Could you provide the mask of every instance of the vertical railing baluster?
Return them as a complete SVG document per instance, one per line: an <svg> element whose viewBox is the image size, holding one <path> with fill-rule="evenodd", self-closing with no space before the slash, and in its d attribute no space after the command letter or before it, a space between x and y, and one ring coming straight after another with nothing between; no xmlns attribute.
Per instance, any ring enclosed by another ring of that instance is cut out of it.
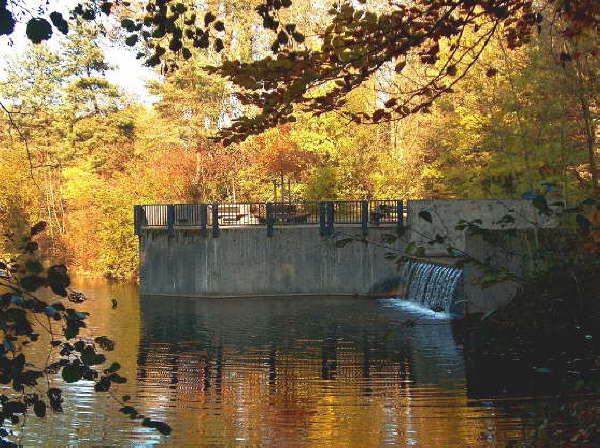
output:
<svg viewBox="0 0 600 448"><path fill-rule="evenodd" d="M173 205L167 205L166 207L167 217L166 215L167 221L167 231L170 236L174 233L175 219L175 206Z"/></svg>
<svg viewBox="0 0 600 448"><path fill-rule="evenodd" d="M273 203L269 202L266 205L266 218L267 236L270 237L273 235L274 218L273 207Z"/></svg>
<svg viewBox="0 0 600 448"><path fill-rule="evenodd" d="M200 206L199 215L200 213L199 219L200 223L200 227L203 232L205 232L207 228L208 218L208 205L206 204L201 204Z"/></svg>
<svg viewBox="0 0 600 448"><path fill-rule="evenodd" d="M217 237L219 236L219 204L217 203L213 203L211 208L212 214L212 236L216 238Z"/></svg>
<svg viewBox="0 0 600 448"><path fill-rule="evenodd" d="M362 232L364 236L366 236L368 232L368 222L369 206L369 202L367 201L361 201L361 222Z"/></svg>
<svg viewBox="0 0 600 448"><path fill-rule="evenodd" d="M321 235L325 235L327 232L327 215L326 202L320 202L318 203L319 215L319 226Z"/></svg>
<svg viewBox="0 0 600 448"><path fill-rule="evenodd" d="M334 210L334 203L333 201L329 201L328 203L327 201L327 233L331 235L332 234L334 233L334 223L335 219Z"/></svg>
<svg viewBox="0 0 600 448"><path fill-rule="evenodd" d="M398 232L401 232L404 226L404 217L403 213L404 209L403 200L397 200L396 203L397 223L397 228Z"/></svg>
<svg viewBox="0 0 600 448"><path fill-rule="evenodd" d="M134 234L138 236L142 235L141 234L141 211L142 207L139 205L135 205L133 210L134 214Z"/></svg>

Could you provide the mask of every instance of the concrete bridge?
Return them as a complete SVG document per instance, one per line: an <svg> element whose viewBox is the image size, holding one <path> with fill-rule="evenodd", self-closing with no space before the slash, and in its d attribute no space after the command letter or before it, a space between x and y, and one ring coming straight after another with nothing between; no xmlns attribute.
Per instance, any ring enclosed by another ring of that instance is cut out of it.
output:
<svg viewBox="0 0 600 448"><path fill-rule="evenodd" d="M449 256L448 245L456 249L456 254L472 252L484 257L489 249L483 242L455 226L461 221L478 221L482 228L504 229L508 227L503 217L511 215L509 228L522 229L555 224L546 218L542 219L528 200L381 200L377 201L333 201L290 203L206 204L148 205L134 207L135 231L140 241L140 278L142 295L205 297L238 297L316 295L347 295L402 296L407 286L395 262L391 261L392 255L403 253L408 245L425 247L422 262L452 265L461 257ZM516 285L501 284L482 291L470 281L478 275L476 268L466 267L459 295L464 298L468 312L490 310L511 298ZM434 242L439 234L444 236L444 243ZM517 263L515 259L503 263Z"/></svg>

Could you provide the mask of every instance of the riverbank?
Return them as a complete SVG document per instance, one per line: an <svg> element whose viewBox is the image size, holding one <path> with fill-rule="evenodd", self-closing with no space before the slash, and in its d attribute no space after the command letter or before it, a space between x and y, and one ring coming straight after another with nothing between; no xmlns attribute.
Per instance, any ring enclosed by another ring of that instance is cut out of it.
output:
<svg viewBox="0 0 600 448"><path fill-rule="evenodd" d="M531 418L536 422L535 429L523 441L520 447L595 447L600 446L600 364L600 276L596 268L579 271L576 276L567 272L555 273L525 286L511 302L489 315L473 315L455 325L465 346L466 372L477 372L469 380L469 394L474 397L525 396L555 396L556 400L534 411L529 410L522 418Z"/></svg>

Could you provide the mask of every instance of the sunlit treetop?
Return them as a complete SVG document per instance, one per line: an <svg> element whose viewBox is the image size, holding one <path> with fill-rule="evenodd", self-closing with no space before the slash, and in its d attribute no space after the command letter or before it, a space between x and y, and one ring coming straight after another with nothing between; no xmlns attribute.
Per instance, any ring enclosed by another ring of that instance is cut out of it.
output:
<svg viewBox="0 0 600 448"><path fill-rule="evenodd" d="M376 123L403 118L413 113L427 112L437 98L453 90L453 86L468 73L492 38L501 33L508 49L524 46L544 21L555 23L563 37L574 38L588 32L598 33L600 20L600 2L593 0L418 0L409 1L388 0L384 8L374 8L365 0L335 2L329 11L329 23L317 37L319 45L307 45L305 36L295 23L290 23L285 12L301 0L263 0L254 9L265 33L272 33L271 54L252 62L224 60L222 64L208 70L230 80L239 88L238 98L242 104L256 106L260 113L241 117L219 133L224 144L239 142L272 126L294 121L294 106L317 114L343 109L347 94L361 85L384 67L391 67L400 75L409 62L416 60L430 69L427 76L409 89L390 96L382 107L371 112L342 112L352 121L359 123ZM209 50L220 53L224 48L225 24L217 7L199 10L196 3L185 1L154 0L135 4L118 0L113 2L91 2L77 5L71 12L71 18L93 20L102 15L116 16L124 33L125 44L140 49L138 56L149 66L161 66L164 73L178 68L178 61L190 59L194 52ZM39 9L40 17L29 18L26 28L27 37L34 43L49 39L53 31L68 32L68 21L50 5ZM18 3L11 0L0 0L0 35L14 33L14 22L23 16ZM492 67L487 74L494 77L495 71ZM564 61L573 55L563 54Z"/></svg>

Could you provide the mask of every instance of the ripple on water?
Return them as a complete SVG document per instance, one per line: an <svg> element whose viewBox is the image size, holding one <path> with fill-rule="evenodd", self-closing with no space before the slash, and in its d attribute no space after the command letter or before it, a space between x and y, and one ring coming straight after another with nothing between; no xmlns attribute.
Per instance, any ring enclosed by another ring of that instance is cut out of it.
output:
<svg viewBox="0 0 600 448"><path fill-rule="evenodd" d="M30 420L21 440L25 446L186 446L345 447L407 446L448 448L503 446L501 442L520 434L524 425L497 405L469 400L462 352L454 340L448 316L415 308L395 299L323 298L271 298L214 300L138 297L136 289L95 283L83 283L81 288L93 297L87 305L94 312L89 321L92 332L112 335L118 346L110 358L119 361L131 382L118 390L133 395L132 404L149 417L167 420L173 427L173 435L165 439L153 431L136 426L119 414L111 402L95 393L91 384L64 385L70 407L61 415L51 416L51 426ZM113 311L108 298L117 296L119 308ZM417 322L414 326L403 325L408 319Z"/></svg>

